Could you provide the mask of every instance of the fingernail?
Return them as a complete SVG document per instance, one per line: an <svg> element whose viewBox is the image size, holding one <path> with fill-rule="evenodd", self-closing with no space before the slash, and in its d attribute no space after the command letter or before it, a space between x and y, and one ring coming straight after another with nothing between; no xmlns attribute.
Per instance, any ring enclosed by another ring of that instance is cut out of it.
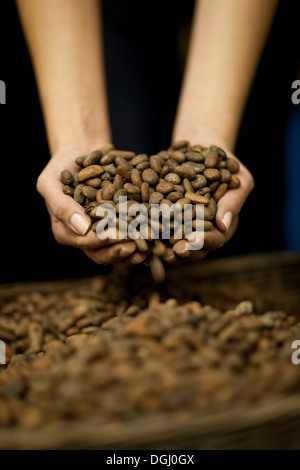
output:
<svg viewBox="0 0 300 470"><path fill-rule="evenodd" d="M120 251L119 253L120 257L126 257L132 254L135 250L135 246L131 245L129 246L123 246Z"/></svg>
<svg viewBox="0 0 300 470"><path fill-rule="evenodd" d="M228 232L229 229L232 221L232 214L229 210L228 212L226 212L222 219L222 223L224 224L226 228L226 232Z"/></svg>
<svg viewBox="0 0 300 470"><path fill-rule="evenodd" d="M83 236L87 233L88 229L89 229L90 223L85 217L77 213L74 213L70 221L73 228L74 228L76 232Z"/></svg>
<svg viewBox="0 0 300 470"><path fill-rule="evenodd" d="M173 255L169 257L164 257L164 260L167 262L172 262L176 260L176 257Z"/></svg>
<svg viewBox="0 0 300 470"><path fill-rule="evenodd" d="M145 258L145 256L140 256L142 255L138 253L134 255L133 255L131 259L130 260L131 263L134 264L138 264L142 263L142 262Z"/></svg>

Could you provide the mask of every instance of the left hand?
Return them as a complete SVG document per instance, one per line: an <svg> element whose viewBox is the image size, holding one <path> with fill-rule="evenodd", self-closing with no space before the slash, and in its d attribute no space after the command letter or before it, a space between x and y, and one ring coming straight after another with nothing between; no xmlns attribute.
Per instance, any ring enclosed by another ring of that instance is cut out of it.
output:
<svg viewBox="0 0 300 470"><path fill-rule="evenodd" d="M255 186L253 177L249 171L235 156L228 154L229 157L234 158L238 161L240 166L239 171L236 175L240 180L241 183L239 188L230 190L222 197L218 203L218 207L216 217L216 226L212 231L204 233L204 247L200 250L193 250L189 251L186 246L188 242L184 240L178 241L172 248L168 249L164 259L166 263L173 265L181 264L184 262L192 262L199 261L205 258L209 251L214 251L227 243L234 234L237 228L239 219L239 214L247 198Z"/></svg>

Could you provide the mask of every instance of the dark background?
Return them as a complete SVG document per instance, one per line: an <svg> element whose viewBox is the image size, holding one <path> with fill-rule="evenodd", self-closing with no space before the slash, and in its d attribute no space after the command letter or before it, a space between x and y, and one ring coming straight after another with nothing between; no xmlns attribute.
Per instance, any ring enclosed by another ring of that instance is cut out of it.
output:
<svg viewBox="0 0 300 470"><path fill-rule="evenodd" d="M54 241L44 203L35 188L36 179L50 158L32 69L13 0L1 0L2 26L0 32L1 55L0 66L0 79L5 81L7 88L7 105L1 107L0 117L1 187L1 260L0 283L30 280L82 277L102 272L108 269L95 265L76 249L60 246ZM180 9L168 0L159 2L115 1L104 1L104 33L108 90L114 142L116 147L152 154L169 146L172 126L180 83L182 64L178 50L192 14L193 1L180 2ZM210 257L219 257L243 253L285 249L281 216L285 192L284 165L284 139L288 114L291 108L291 84L296 79L299 60L298 20L300 11L300 2L296 0L282 0L255 80L242 123L236 154L252 172L256 181L256 188L244 207L238 232L231 242Z"/></svg>

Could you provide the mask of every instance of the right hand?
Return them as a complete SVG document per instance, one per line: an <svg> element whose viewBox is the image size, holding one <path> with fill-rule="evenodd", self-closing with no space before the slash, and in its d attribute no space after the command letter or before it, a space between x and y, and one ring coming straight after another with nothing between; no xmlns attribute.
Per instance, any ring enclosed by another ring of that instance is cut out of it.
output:
<svg viewBox="0 0 300 470"><path fill-rule="evenodd" d="M129 241L109 240L111 239L100 240L91 229L91 219L85 212L83 207L79 204L71 197L64 194L62 190L63 186L60 177L60 172L68 168L71 172L75 172L78 168L74 161L77 155L78 156L84 153L82 152L73 151L53 156L39 177L37 183L37 190L45 200L46 205L50 216L53 234L57 242L64 245L69 245L81 249L91 259L98 264L112 264L119 263L125 260L135 264L141 262L141 257L139 253L134 253L136 249L135 242Z"/></svg>

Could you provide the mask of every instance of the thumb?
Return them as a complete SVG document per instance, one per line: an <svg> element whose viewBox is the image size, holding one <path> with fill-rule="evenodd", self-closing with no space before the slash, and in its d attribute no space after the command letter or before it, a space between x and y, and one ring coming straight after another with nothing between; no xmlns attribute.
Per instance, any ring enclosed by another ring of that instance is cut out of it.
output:
<svg viewBox="0 0 300 470"><path fill-rule="evenodd" d="M54 216L64 224L72 231L76 234L84 236L87 233L91 226L91 219L85 212L82 206L74 201L74 199L62 192L62 186L61 182L55 174L55 176L50 174L42 173L39 178L37 184L38 191L44 198L48 207Z"/></svg>

